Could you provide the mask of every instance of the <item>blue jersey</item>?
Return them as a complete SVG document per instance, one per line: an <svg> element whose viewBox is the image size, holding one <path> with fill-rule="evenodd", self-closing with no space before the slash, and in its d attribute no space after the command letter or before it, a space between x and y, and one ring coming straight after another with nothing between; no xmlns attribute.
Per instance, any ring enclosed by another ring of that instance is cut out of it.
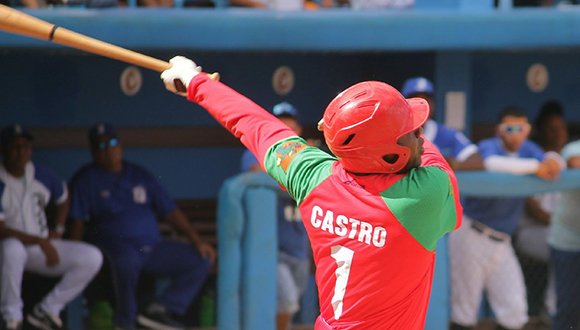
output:
<svg viewBox="0 0 580 330"><path fill-rule="evenodd" d="M454 130L432 120L428 120L424 126L424 136L436 146L444 157L453 157L459 161L463 161L473 154L477 152L477 146L470 141L463 133Z"/></svg>
<svg viewBox="0 0 580 330"><path fill-rule="evenodd" d="M88 222L86 232L89 240L96 243L113 239L124 239L139 247L155 245L160 240L157 217L160 216L164 217L176 209L176 205L167 192L148 171L141 167L124 161L122 173L113 173L102 170L94 163L86 165L77 172L71 181L71 203L70 216L74 218Z"/></svg>
<svg viewBox="0 0 580 330"><path fill-rule="evenodd" d="M277 201L278 207L278 219L277 226L279 250L297 258L306 258L308 255L307 251L308 241L308 237L295 201L286 194L286 196L279 196ZM246 172L254 165L258 163L257 158L247 149L242 156L241 163L241 171Z"/></svg>
<svg viewBox="0 0 580 330"><path fill-rule="evenodd" d="M524 210L525 198L510 198L506 197L496 198L471 198L467 197L463 203L464 213L471 218L476 220L495 230L511 235L515 230ZM528 140L526 140L515 154L509 154L503 147L499 137L490 138L479 142L479 152L484 160L489 157L494 155L507 156L522 158L532 158L543 161L545 153L538 145Z"/></svg>

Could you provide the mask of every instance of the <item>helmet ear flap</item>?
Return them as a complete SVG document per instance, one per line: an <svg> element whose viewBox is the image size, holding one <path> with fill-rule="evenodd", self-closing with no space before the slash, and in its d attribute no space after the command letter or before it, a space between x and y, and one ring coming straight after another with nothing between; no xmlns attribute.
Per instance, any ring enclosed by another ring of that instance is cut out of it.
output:
<svg viewBox="0 0 580 330"><path fill-rule="evenodd" d="M382 159L387 163L391 165L395 164L398 160L399 159L399 155L397 154L389 154L382 157Z"/></svg>
<svg viewBox="0 0 580 330"><path fill-rule="evenodd" d="M396 150L390 150L392 152L382 157L382 160L386 163L390 173L394 173L399 171L404 168L409 160L410 155L410 151L407 147L401 146L397 146Z"/></svg>

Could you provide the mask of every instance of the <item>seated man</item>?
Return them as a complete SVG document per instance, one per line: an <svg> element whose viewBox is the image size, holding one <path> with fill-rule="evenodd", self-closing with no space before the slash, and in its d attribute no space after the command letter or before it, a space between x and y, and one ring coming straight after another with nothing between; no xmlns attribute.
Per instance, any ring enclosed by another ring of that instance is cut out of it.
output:
<svg viewBox="0 0 580 330"><path fill-rule="evenodd" d="M79 169L71 181L71 216L73 220L73 237L77 239L85 238L99 246L105 253L111 263L117 299L116 314L116 327L127 330L134 329L136 319L140 326L164 330L181 329L185 327L171 314L183 314L202 287L215 259L215 252L212 246L202 241L183 212L179 209L167 192L148 171L139 166L123 160L121 143L112 124L99 123L89 129L89 139L93 161ZM171 277L171 283L148 308L146 312L137 317L136 288L141 270L156 276ZM161 239L157 221L158 216L163 217L186 235L192 244Z"/></svg>
<svg viewBox="0 0 580 330"><path fill-rule="evenodd" d="M46 167L31 162L33 136L19 125L12 125L3 130L0 137L0 144L3 162L0 166L0 239L2 270L0 293L1 300L0 308L4 322L4 329L16 330L21 328L23 320L21 290L23 272L27 271L43 275L62 278L50 292L36 305L31 313L27 316L27 320L34 329L53 330L62 329L63 323L59 316L64 307L82 291L100 269L102 262L102 253L95 247L86 243L61 240L69 207L68 192L65 182ZM55 227L49 230L45 208L50 203L55 204Z"/></svg>

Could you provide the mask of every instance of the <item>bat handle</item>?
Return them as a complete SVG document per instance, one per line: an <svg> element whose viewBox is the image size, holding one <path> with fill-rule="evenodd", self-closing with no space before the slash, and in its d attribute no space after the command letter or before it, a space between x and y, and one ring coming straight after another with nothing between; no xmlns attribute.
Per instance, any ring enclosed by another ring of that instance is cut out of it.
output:
<svg viewBox="0 0 580 330"><path fill-rule="evenodd" d="M177 92L180 93L187 93L187 89L181 80L177 78L176 77L173 81L175 87Z"/></svg>
<svg viewBox="0 0 580 330"><path fill-rule="evenodd" d="M211 74L206 74L208 75L210 79L217 81L220 81L220 74L217 72L215 72Z"/></svg>

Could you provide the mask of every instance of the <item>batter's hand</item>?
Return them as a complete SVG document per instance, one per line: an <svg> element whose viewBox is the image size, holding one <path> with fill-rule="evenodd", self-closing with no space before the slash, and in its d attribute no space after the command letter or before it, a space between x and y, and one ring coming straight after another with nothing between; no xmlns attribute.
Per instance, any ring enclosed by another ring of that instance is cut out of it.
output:
<svg viewBox="0 0 580 330"><path fill-rule="evenodd" d="M42 239L39 244L41 249L45 255L46 257L46 264L48 267L52 267L56 266L60 262L58 253L54 247L50 242L50 240L46 239Z"/></svg>
<svg viewBox="0 0 580 330"><path fill-rule="evenodd" d="M166 70L161 73L161 78L164 82L166 88L170 91L183 96L187 96L187 88L192 78L201 72L201 67L197 66L192 60L182 56L176 56L169 61L172 65L171 69Z"/></svg>

